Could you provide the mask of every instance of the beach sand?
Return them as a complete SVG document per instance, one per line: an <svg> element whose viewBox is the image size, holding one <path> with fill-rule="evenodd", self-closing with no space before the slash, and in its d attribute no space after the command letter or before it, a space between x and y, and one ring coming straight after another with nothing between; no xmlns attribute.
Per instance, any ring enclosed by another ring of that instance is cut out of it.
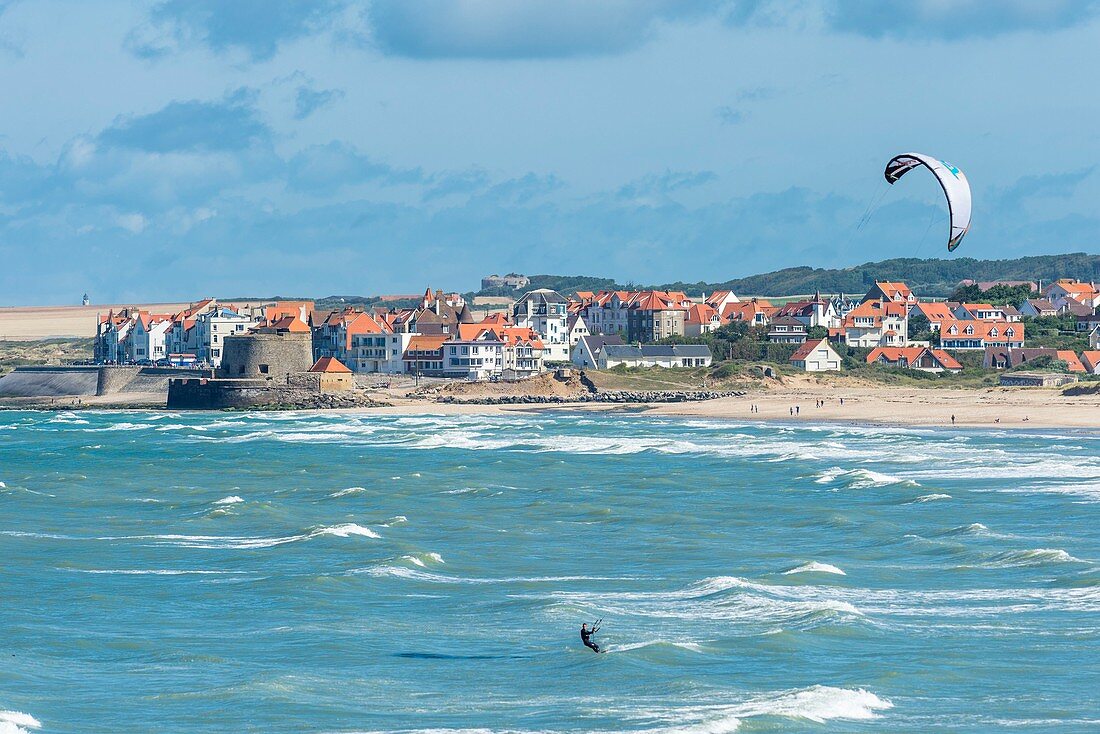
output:
<svg viewBox="0 0 1100 734"><path fill-rule="evenodd" d="M749 391L747 395L696 402L632 404L614 403L510 404L496 405L445 403L407 397L404 390L371 392L375 399L392 404L386 407L346 408L307 412L331 412L391 415L453 415L549 412L593 412L678 417L795 422L825 422L917 426L952 426L951 415L956 417L955 425L1008 428L1100 428L1100 394L1065 396L1058 390L1034 388L995 388L964 390L822 385L805 382L792 386ZM129 394L82 398L78 407L73 398L4 401L8 407L33 407L50 409L101 408L164 409L164 394ZM798 413L792 416L791 408L798 406ZM822 407L816 407L816 400L824 400ZM752 405L758 406L760 412L752 412Z"/></svg>
<svg viewBox="0 0 1100 734"><path fill-rule="evenodd" d="M493 405L447 404L389 396L379 397L393 403L392 407L370 409L371 413L394 414L462 414L561 411L629 412L633 414L721 419L789 421L804 421L917 426L950 426L952 414L956 419L955 425L1012 428L1066 427L1100 429L1100 395L1063 396L1059 390L1032 388L993 388L977 390L890 388L807 385L794 388L751 391L744 396L696 402L650 404L613 404L591 403L537 405ZM759 406L759 413L751 412L751 405ZM799 407L797 415L791 415L790 408ZM825 401L822 407L814 407L819 399Z"/></svg>

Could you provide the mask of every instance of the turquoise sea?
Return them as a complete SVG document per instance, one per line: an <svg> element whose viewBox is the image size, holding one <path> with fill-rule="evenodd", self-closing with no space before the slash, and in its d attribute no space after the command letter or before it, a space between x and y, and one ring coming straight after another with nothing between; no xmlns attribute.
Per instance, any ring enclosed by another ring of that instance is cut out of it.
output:
<svg viewBox="0 0 1100 734"><path fill-rule="evenodd" d="M0 420L0 733L485 731L490 732L927 732L1100 731L1100 432L939 430L667 419L625 415L399 416L292 414L60 413L6 412ZM594 655L579 644L579 624L602 616L605 654Z"/></svg>

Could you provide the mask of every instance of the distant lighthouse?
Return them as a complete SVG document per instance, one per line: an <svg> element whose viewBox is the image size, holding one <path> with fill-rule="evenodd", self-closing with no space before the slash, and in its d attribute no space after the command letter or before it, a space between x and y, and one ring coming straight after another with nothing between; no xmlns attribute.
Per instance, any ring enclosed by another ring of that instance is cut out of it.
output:
<svg viewBox="0 0 1100 734"><path fill-rule="evenodd" d="M85 293L82 298L82 305L86 307L90 305L90 301L89 297L87 293Z"/></svg>

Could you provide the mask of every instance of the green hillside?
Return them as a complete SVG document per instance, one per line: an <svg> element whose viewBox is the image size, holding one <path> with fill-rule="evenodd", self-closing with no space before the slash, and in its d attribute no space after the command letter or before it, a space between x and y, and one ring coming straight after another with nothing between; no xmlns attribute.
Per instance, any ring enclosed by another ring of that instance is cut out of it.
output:
<svg viewBox="0 0 1100 734"><path fill-rule="evenodd" d="M654 288L662 290L680 290L694 296L717 289L730 290L743 295L787 296L814 292L863 294L876 280L902 280L922 296L947 297L964 278L980 281L1005 280L1041 280L1045 282L1059 278L1072 277L1087 281L1100 281L1100 255L1081 253L1046 255L1006 260L977 260L972 258L944 259L901 258L869 263L841 269L797 267L714 283L699 282L693 283L678 282L646 285L615 283L612 279L581 276L531 275L531 288L551 288L569 296L579 290ZM477 295L518 295L515 291L484 290Z"/></svg>

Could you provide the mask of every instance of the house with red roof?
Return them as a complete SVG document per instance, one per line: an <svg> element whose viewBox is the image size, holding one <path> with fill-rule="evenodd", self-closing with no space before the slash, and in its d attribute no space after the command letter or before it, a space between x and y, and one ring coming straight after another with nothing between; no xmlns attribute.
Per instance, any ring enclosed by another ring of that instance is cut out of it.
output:
<svg viewBox="0 0 1100 734"><path fill-rule="evenodd" d="M910 312L910 316L918 313L926 318L929 322L932 331L938 331L943 322L957 320L957 317L952 309L947 303L941 302L918 302Z"/></svg>
<svg viewBox="0 0 1100 734"><path fill-rule="evenodd" d="M713 331L721 326L721 316L717 308L707 303L702 304L695 304L687 309L684 321L684 336L697 337Z"/></svg>
<svg viewBox="0 0 1100 734"><path fill-rule="evenodd" d="M676 292L650 291L637 292L631 300L628 307L628 316L627 337L629 341L640 342L652 342L671 337L684 335L686 311L692 304L685 294Z"/></svg>
<svg viewBox="0 0 1100 734"><path fill-rule="evenodd" d="M880 301L903 304L910 306L914 305L919 301L906 284L901 282L877 281L863 298L863 302Z"/></svg>
<svg viewBox="0 0 1100 734"><path fill-rule="evenodd" d="M798 319L807 327L818 327L829 328L839 326L842 321L832 300L822 298L818 293L812 299L791 301L786 303L779 307L776 318L788 317Z"/></svg>
<svg viewBox="0 0 1100 734"><path fill-rule="evenodd" d="M1087 372L1086 367L1072 350L1058 350L1050 348L1015 348L991 347L986 350L982 365L988 369L1010 369L1042 357L1066 362L1068 371L1080 373Z"/></svg>
<svg viewBox="0 0 1100 734"><path fill-rule="evenodd" d="M1067 279L1061 279L1049 284L1045 291L1045 298L1060 310L1065 306L1067 301L1072 301L1095 310L1100 304L1100 291L1093 282L1085 283L1077 280Z"/></svg>
<svg viewBox="0 0 1100 734"><path fill-rule="evenodd" d="M865 300L843 318L842 326L845 342L850 346L865 348L884 346L902 347L908 343L908 319L909 303L883 300L869 301Z"/></svg>
<svg viewBox="0 0 1100 734"><path fill-rule="evenodd" d="M705 303L720 312L728 305L740 302L740 299L730 290L716 290L704 299Z"/></svg>
<svg viewBox="0 0 1100 734"><path fill-rule="evenodd" d="M1100 375L1100 350L1085 350L1081 356L1081 361L1085 369L1089 374Z"/></svg>
<svg viewBox="0 0 1100 734"><path fill-rule="evenodd" d="M308 371L316 379L319 390L323 393L344 391L351 390L354 386L353 372L346 366L334 357L320 357Z"/></svg>
<svg viewBox="0 0 1100 734"><path fill-rule="evenodd" d="M794 353L790 359L790 363L798 369L810 372L827 371L841 371L843 361L841 357L832 347L827 339L817 339L804 342Z"/></svg>
<svg viewBox="0 0 1100 734"><path fill-rule="evenodd" d="M946 371L956 373L962 371L962 365L944 350L920 346L911 347L880 347L871 351L867 358L868 364L880 364L885 366L918 370L928 372L938 373Z"/></svg>
<svg viewBox="0 0 1100 734"><path fill-rule="evenodd" d="M766 327L770 321L777 313L779 309L775 307L766 299L753 298L749 300L728 304L720 310L722 322L727 323L735 321L745 322L755 327Z"/></svg>
<svg viewBox="0 0 1100 734"><path fill-rule="evenodd" d="M444 368L443 355L443 346L447 339L446 335L413 335L410 340L402 357L404 364L404 372L412 374L442 376Z"/></svg>
<svg viewBox="0 0 1100 734"><path fill-rule="evenodd" d="M961 350L980 350L992 347L1017 348L1024 345L1024 324L1001 321L953 320L940 325L940 347L944 349Z"/></svg>

